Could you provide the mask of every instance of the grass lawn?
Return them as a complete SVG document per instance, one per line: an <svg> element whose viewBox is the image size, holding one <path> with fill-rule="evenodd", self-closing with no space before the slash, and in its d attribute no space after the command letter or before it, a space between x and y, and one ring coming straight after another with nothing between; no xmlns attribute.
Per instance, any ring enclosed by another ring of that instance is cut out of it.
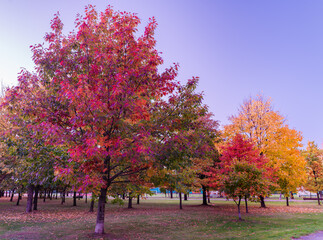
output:
<svg viewBox="0 0 323 240"><path fill-rule="evenodd" d="M242 216L245 221L237 221L237 208L232 201L212 200L211 206L201 206L201 200L197 199L185 201L183 211L178 208L178 199L156 198L142 199L140 205L134 204L132 209L127 209L127 203L123 206L107 204L106 208L105 229L107 234L103 236L93 235L96 218L96 212L88 213L89 204L81 200L77 201L78 206L72 208L72 200L68 199L64 205L60 205L60 200L54 200L39 201L39 210L29 214L25 214L26 199L21 200L21 205L17 206L7 198L0 198L0 239L131 239L252 239L289 239L314 232L323 229L323 207L317 206L317 202L292 202L290 207L285 207L285 202L267 201L268 208L262 210L257 203L249 203L250 213L245 213L244 205L242 205Z"/></svg>

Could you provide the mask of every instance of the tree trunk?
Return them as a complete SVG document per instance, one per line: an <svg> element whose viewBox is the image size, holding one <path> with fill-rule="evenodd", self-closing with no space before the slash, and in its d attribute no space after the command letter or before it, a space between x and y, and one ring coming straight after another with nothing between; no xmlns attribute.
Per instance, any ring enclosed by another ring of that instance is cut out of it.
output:
<svg viewBox="0 0 323 240"><path fill-rule="evenodd" d="M27 198L27 202L26 211L27 213L32 212L33 195L34 191L34 185L30 184L29 184L27 189L27 193L28 197Z"/></svg>
<svg viewBox="0 0 323 240"><path fill-rule="evenodd" d="M11 195L10 202L14 201L13 200L15 190L13 189L11 193Z"/></svg>
<svg viewBox="0 0 323 240"><path fill-rule="evenodd" d="M140 195L138 195L137 198L137 204L140 204Z"/></svg>
<svg viewBox="0 0 323 240"><path fill-rule="evenodd" d="M242 221L240 208L241 200L241 196L239 196L239 202L237 203L238 211L239 221Z"/></svg>
<svg viewBox="0 0 323 240"><path fill-rule="evenodd" d="M18 197L16 205L18 206L20 202L20 196L21 196L19 191L18 196Z"/></svg>
<svg viewBox="0 0 323 240"><path fill-rule="evenodd" d="M182 194L183 193L179 192L180 205L180 209L184 209L182 207Z"/></svg>
<svg viewBox="0 0 323 240"><path fill-rule="evenodd" d="M78 196L78 200L82 199L81 198L81 192L79 192Z"/></svg>
<svg viewBox="0 0 323 240"><path fill-rule="evenodd" d="M43 202L47 201L46 200L46 189L44 189L44 191Z"/></svg>
<svg viewBox="0 0 323 240"><path fill-rule="evenodd" d="M173 196L173 189L171 187L170 192L170 197L172 200Z"/></svg>
<svg viewBox="0 0 323 240"><path fill-rule="evenodd" d="M210 192L211 191L207 190L207 197L208 203L211 203L210 198Z"/></svg>
<svg viewBox="0 0 323 240"><path fill-rule="evenodd" d="M74 191L73 200L73 206L76 206L76 191Z"/></svg>
<svg viewBox="0 0 323 240"><path fill-rule="evenodd" d="M98 205L97 218L96 222L95 233L102 234L104 234L104 222L105 208L105 204L107 192L107 188L101 188L101 192L99 198Z"/></svg>
<svg viewBox="0 0 323 240"><path fill-rule="evenodd" d="M188 199L188 195L186 194L184 194L184 201L187 201Z"/></svg>
<svg viewBox="0 0 323 240"><path fill-rule="evenodd" d="M319 192L317 192L317 195L318 205L321 205L319 196Z"/></svg>
<svg viewBox="0 0 323 240"><path fill-rule="evenodd" d="M65 193L66 189L64 187L62 194L61 204L64 204L65 202Z"/></svg>
<svg viewBox="0 0 323 240"><path fill-rule="evenodd" d="M128 209L132 208L132 197L130 192L129 195L128 200L129 198L128 203Z"/></svg>
<svg viewBox="0 0 323 240"><path fill-rule="evenodd" d="M201 205L208 205L207 200L206 190L206 186L202 185L202 189L203 199L203 204Z"/></svg>
<svg viewBox="0 0 323 240"><path fill-rule="evenodd" d="M33 205L34 204L33 210L37 210L38 202L38 194L40 186L38 184L35 188L34 201Z"/></svg>
<svg viewBox="0 0 323 240"><path fill-rule="evenodd" d="M92 197L90 207L89 212L94 212L94 201L93 194L92 192Z"/></svg>
<svg viewBox="0 0 323 240"><path fill-rule="evenodd" d="M294 199L294 196L292 191L290 191L291 197L291 199Z"/></svg>
<svg viewBox="0 0 323 240"><path fill-rule="evenodd" d="M247 195L245 195L245 203L246 213L248 213L248 206L247 199Z"/></svg>
<svg viewBox="0 0 323 240"><path fill-rule="evenodd" d="M258 197L260 198L261 204L261 208L266 208L266 207L265 203L264 198L263 196Z"/></svg>
<svg viewBox="0 0 323 240"><path fill-rule="evenodd" d="M55 199L58 199L58 188L56 188L56 194Z"/></svg>
<svg viewBox="0 0 323 240"><path fill-rule="evenodd" d="M289 206L289 199L290 198L286 197L286 206Z"/></svg>
<svg viewBox="0 0 323 240"><path fill-rule="evenodd" d="M85 194L85 203L87 203L87 191Z"/></svg>

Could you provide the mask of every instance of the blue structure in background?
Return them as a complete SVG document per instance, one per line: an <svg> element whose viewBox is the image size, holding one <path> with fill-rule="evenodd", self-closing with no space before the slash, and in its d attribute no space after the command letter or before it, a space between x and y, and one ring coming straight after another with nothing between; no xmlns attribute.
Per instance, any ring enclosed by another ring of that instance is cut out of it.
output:
<svg viewBox="0 0 323 240"><path fill-rule="evenodd" d="M161 193L160 188L158 187L154 188L151 188L150 191L152 191L154 193Z"/></svg>
<svg viewBox="0 0 323 240"><path fill-rule="evenodd" d="M155 187L157 188L151 188L150 191L156 194L158 193L162 193L159 187ZM170 193L170 191L168 190L166 190L166 193ZM202 193L202 189L201 188L200 193ZM175 191L173 191L173 193L178 193ZM190 194L192 193L191 191Z"/></svg>

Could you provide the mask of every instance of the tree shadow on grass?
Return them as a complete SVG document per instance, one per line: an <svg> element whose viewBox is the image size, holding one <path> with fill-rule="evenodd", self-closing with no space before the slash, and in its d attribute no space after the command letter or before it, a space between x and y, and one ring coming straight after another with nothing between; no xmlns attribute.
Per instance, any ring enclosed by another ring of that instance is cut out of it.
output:
<svg viewBox="0 0 323 240"><path fill-rule="evenodd" d="M113 235L115 234L106 233L102 234L93 233L89 234L88 235L89 239L94 239L92 240L96 239L113 240L125 240L126 238L119 236Z"/></svg>

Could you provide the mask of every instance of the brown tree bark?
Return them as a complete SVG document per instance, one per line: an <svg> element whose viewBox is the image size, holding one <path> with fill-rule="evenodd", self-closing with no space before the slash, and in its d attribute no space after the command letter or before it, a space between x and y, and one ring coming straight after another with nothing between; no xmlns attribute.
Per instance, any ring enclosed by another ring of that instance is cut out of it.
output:
<svg viewBox="0 0 323 240"><path fill-rule="evenodd" d="M247 195L245 195L245 203L246 213L248 213L248 206L247 199L248 201L247 196Z"/></svg>
<svg viewBox="0 0 323 240"><path fill-rule="evenodd" d="M65 202L65 196L66 188L64 188L62 194L61 204L64 204Z"/></svg>
<svg viewBox="0 0 323 240"><path fill-rule="evenodd" d="M73 206L77 206L76 203L76 191L74 191L73 198Z"/></svg>
<svg viewBox="0 0 323 240"><path fill-rule="evenodd" d="M262 196L258 197L260 198L261 206L261 208L266 208L265 201L264 202L264 197Z"/></svg>
<svg viewBox="0 0 323 240"><path fill-rule="evenodd" d="M94 212L94 201L93 194L92 192L92 197L90 207L89 212Z"/></svg>
<svg viewBox="0 0 323 240"><path fill-rule="evenodd" d="M18 194L18 197L16 205L18 206L20 202L21 196L20 191Z"/></svg>
<svg viewBox="0 0 323 240"><path fill-rule="evenodd" d="M132 202L133 196L132 198L131 193L129 193L128 202L128 209L132 208Z"/></svg>
<svg viewBox="0 0 323 240"><path fill-rule="evenodd" d="M38 195L40 186L38 185L37 184L35 188L34 199L33 203L34 205L33 210L37 210L38 204Z"/></svg>
<svg viewBox="0 0 323 240"><path fill-rule="evenodd" d="M289 197L286 197L286 206L289 206Z"/></svg>
<svg viewBox="0 0 323 240"><path fill-rule="evenodd" d="M44 189L44 191L43 202L47 201L46 200L46 189Z"/></svg>
<svg viewBox="0 0 323 240"><path fill-rule="evenodd" d="M89 212L93 212L94 210L94 193L92 192L91 202Z"/></svg>
<svg viewBox="0 0 323 240"><path fill-rule="evenodd" d="M33 184L29 184L27 190L27 202L26 211L27 213L32 212L33 195L34 191L34 186Z"/></svg>
<svg viewBox="0 0 323 240"><path fill-rule="evenodd" d="M105 204L107 193L107 188L101 188L98 204L97 218L96 222L95 233L102 234L104 234L104 224L105 208Z"/></svg>
<svg viewBox="0 0 323 240"><path fill-rule="evenodd" d="M179 192L180 205L180 209L183 209L182 204L182 194L183 193Z"/></svg>
<svg viewBox="0 0 323 240"><path fill-rule="evenodd" d="M13 189L11 193L11 195L10 202L14 201L13 200L15 190Z"/></svg>
<svg viewBox="0 0 323 240"><path fill-rule="evenodd" d="M184 194L184 201L187 201L188 199L188 195L186 194Z"/></svg>
<svg viewBox="0 0 323 240"><path fill-rule="evenodd" d="M202 189L203 201L202 205L208 205L207 201L206 186L202 185Z"/></svg>
<svg viewBox="0 0 323 240"><path fill-rule="evenodd" d="M241 213L240 208L241 200L241 196L239 196L239 200L237 204L238 210L238 212L239 220L242 221Z"/></svg>

